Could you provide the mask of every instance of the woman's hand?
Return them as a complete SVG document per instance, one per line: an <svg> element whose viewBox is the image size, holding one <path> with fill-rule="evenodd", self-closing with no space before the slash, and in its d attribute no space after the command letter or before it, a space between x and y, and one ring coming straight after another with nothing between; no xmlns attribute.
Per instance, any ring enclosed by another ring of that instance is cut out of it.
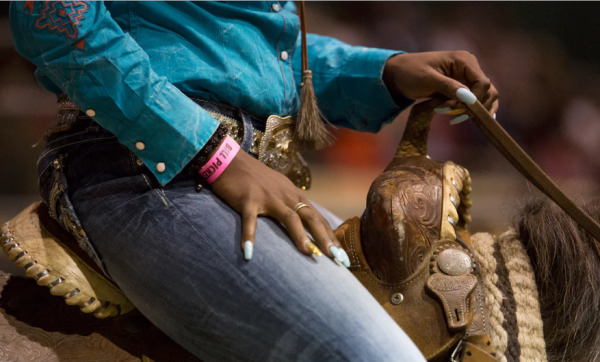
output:
<svg viewBox="0 0 600 362"><path fill-rule="evenodd" d="M498 110L498 92L483 72L474 56L465 51L441 51L439 52L409 53L399 54L388 59L384 69L383 79L393 97L402 96L411 99L427 98L440 94L452 100L457 100L469 103L476 101L465 91L459 91L460 88L466 88L494 115Z"/></svg>
<svg viewBox="0 0 600 362"><path fill-rule="evenodd" d="M325 218L320 214L291 182L287 177L269 168L256 159L240 150L219 178L212 183L212 191L224 200L230 206L240 214L242 219L242 246L246 260L251 259L258 215L272 216L284 225L298 250L307 255L314 254L320 257L322 249L326 255L335 259L349 267L349 260L347 255L340 246ZM313 244L306 233L305 227L313 237L318 247ZM298 208L300 203L308 206Z"/></svg>

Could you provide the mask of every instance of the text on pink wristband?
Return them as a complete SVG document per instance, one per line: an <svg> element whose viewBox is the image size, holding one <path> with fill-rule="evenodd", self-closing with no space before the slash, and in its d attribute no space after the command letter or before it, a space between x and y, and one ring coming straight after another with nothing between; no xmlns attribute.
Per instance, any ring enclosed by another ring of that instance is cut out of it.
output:
<svg viewBox="0 0 600 362"><path fill-rule="evenodd" d="M227 167L241 148L228 134L222 143L211 159L200 169L199 173L209 184L215 181Z"/></svg>

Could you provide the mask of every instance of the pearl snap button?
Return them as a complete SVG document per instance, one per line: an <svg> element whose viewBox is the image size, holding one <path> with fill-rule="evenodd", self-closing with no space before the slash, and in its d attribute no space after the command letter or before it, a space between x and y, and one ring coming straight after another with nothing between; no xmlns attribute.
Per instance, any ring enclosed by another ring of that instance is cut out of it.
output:
<svg viewBox="0 0 600 362"><path fill-rule="evenodd" d="M287 60L289 56L287 52L288 51L282 51L280 55L281 59L284 61L286 61Z"/></svg>
<svg viewBox="0 0 600 362"><path fill-rule="evenodd" d="M96 115L96 111L93 109L87 109L85 112L87 116L92 117L94 117Z"/></svg>
<svg viewBox="0 0 600 362"><path fill-rule="evenodd" d="M280 11L280 7L279 4L275 3L273 4L272 5L272 10L276 12L279 12Z"/></svg>
<svg viewBox="0 0 600 362"><path fill-rule="evenodd" d="M156 170L160 173L164 172L166 170L166 166L165 163L161 162L158 162L156 166Z"/></svg>
<svg viewBox="0 0 600 362"><path fill-rule="evenodd" d="M145 145L143 142L139 141L135 144L136 149L140 150L144 150L146 146Z"/></svg>

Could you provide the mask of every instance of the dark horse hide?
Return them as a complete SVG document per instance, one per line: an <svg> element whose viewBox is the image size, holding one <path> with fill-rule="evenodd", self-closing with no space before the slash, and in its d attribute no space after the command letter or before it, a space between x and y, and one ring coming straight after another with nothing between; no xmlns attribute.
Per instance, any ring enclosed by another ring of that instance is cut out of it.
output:
<svg viewBox="0 0 600 362"><path fill-rule="evenodd" d="M534 271L539 297L548 361L600 361L600 257L594 250L592 236L580 227L550 200L541 199L529 202L515 219L515 227L530 259ZM595 199L584 205L585 211L596 220L600 220L600 199Z"/></svg>
<svg viewBox="0 0 600 362"><path fill-rule="evenodd" d="M490 336L500 361L600 361L600 258L595 251L592 237L576 224L574 220L551 201L543 198L533 198L516 211L513 228L497 236L486 233L478 233L471 236L473 250L479 262L485 289L485 302L490 328ZM585 204L583 209L595 219L600 219L600 198Z"/></svg>

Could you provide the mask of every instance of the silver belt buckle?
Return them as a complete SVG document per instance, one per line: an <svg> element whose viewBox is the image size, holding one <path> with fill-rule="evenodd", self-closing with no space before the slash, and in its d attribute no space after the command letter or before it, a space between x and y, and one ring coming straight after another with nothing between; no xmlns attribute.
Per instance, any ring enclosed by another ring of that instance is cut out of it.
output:
<svg viewBox="0 0 600 362"><path fill-rule="evenodd" d="M293 141L294 124L294 120L291 116L283 117L273 115L268 117L265 127L265 131L258 145L258 159L269 167L285 175L298 187L303 190L309 189L311 184L311 176L307 164L298 151L297 147Z"/></svg>
<svg viewBox="0 0 600 362"><path fill-rule="evenodd" d="M311 183L311 174L305 161L301 156L296 146L293 141L294 121L293 116L281 117L273 115L267 118L264 133L253 128L252 141L249 152L257 155L258 160L262 162L267 166L276 171L281 173L290 179L294 185L303 190L309 190ZM206 110L209 114L227 128L229 135L237 142L241 144L243 140L241 121L231 118L216 111Z"/></svg>

